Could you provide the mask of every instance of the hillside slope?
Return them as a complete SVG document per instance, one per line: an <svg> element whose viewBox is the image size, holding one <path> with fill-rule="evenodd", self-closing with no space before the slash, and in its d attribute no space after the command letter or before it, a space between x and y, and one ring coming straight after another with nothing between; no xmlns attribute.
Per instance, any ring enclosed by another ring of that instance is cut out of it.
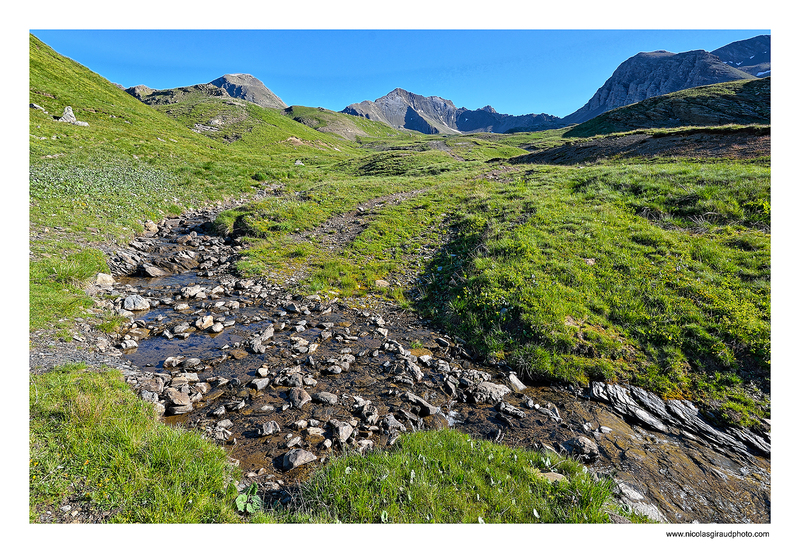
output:
<svg viewBox="0 0 800 553"><path fill-rule="evenodd" d="M671 128L685 126L716 126L732 124L770 124L771 79L766 79L736 81L692 88L651 98L606 112L565 132L564 137L586 137L645 128Z"/></svg>
<svg viewBox="0 0 800 553"><path fill-rule="evenodd" d="M562 119L562 123L571 124L582 123L612 109L644 100L648 98L699 86L737 80L753 78L751 75L726 64L716 56L703 50L698 50L675 54L663 50L652 52L642 52L628 59L617 68L612 75L583 107Z"/></svg>

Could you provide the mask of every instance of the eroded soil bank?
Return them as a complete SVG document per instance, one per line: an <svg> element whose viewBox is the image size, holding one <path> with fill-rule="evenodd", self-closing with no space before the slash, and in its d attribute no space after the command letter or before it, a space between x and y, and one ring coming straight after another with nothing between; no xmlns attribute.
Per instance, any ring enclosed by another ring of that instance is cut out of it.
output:
<svg viewBox="0 0 800 553"><path fill-rule="evenodd" d="M402 431L452 426L477 437L501 441L513 446L548 448L580 457L593 472L616 480L620 499L653 519L671 522L764 523L770 521L770 468L768 440L746 432L709 427L689 402L664 402L641 390L595 383L588 388L527 386L500 366L485 364L474 358L458 337L443 335L412 314L377 296L343 301L334 294L293 296L286 275L243 280L233 273L233 265L242 247L236 240L210 234L215 213L208 209L153 225L127 248L109 252L114 279L98 280L92 291L102 308L115 310L130 319L114 343L100 344L90 354L120 369L143 399L153 402L167 423L196 428L223 444L247 475L241 486L256 482L276 501L287 501L293 485L342 449L366 450L391 445ZM31 353L31 368L48 362L35 348Z"/></svg>

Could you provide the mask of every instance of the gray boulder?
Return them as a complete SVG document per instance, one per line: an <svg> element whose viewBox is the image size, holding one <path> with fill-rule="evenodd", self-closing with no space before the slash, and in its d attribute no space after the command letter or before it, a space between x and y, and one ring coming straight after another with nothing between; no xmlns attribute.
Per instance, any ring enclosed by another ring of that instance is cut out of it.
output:
<svg viewBox="0 0 800 553"><path fill-rule="evenodd" d="M471 396L474 403L489 403L494 404L500 402L505 395L512 391L507 386L484 381L471 390Z"/></svg>
<svg viewBox="0 0 800 553"><path fill-rule="evenodd" d="M308 463L316 460L317 458L314 454L306 450L300 449L294 449L284 454L281 459L281 467L283 471L288 471Z"/></svg>
<svg viewBox="0 0 800 553"><path fill-rule="evenodd" d="M139 295L132 295L125 298L123 305L124 309L130 311L137 311L146 310L150 308L150 302L146 299Z"/></svg>

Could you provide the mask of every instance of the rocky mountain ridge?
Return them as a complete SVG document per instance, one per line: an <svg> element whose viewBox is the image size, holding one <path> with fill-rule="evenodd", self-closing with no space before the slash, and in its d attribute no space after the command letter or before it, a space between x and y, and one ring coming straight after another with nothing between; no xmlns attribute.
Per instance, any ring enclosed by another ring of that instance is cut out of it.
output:
<svg viewBox="0 0 800 553"><path fill-rule="evenodd" d="M214 97L242 99L266 108L284 109L288 107L285 103L258 79L250 74L227 74L208 83L162 90L152 89L144 85L139 85L125 89L132 96L149 105L158 105L178 103L191 94L198 93Z"/></svg>
<svg viewBox="0 0 800 553"><path fill-rule="evenodd" d="M559 118L546 114L531 114L519 116L501 114L489 105L477 110L470 110L463 107L457 109L453 102L437 96L426 97L412 93L400 88L396 88L388 94L374 101L365 101L347 106L341 113L363 117L384 123L392 127L418 131L427 134L474 132L508 132L513 129L522 130L539 130L558 127Z"/></svg>
<svg viewBox="0 0 800 553"><path fill-rule="evenodd" d="M545 130L583 123L614 109L637 103L650 98L700 86L770 76L770 35L761 35L750 39L734 42L711 52L702 50L674 53L663 50L639 53L624 61L583 107L563 118L544 113L520 115L501 114L488 105L476 110L458 107L450 100L437 96L423 96L398 88L373 101L369 100L351 104L339 113L361 117L385 124L392 128L416 131L426 134L456 134L474 132L506 133ZM144 103L155 105L178 103L193 94L245 100L267 108L288 109L287 105L258 79L249 74L227 74L208 83L157 91L141 84L124 90Z"/></svg>
<svg viewBox="0 0 800 553"><path fill-rule="evenodd" d="M612 109L632 104L649 98L699 86L752 78L750 74L730 66L711 53L701 50L697 50L676 54L661 50L653 52L641 52L622 63L605 83L583 107L562 119L563 124L582 123Z"/></svg>
<svg viewBox="0 0 800 553"><path fill-rule="evenodd" d="M531 114L518 116L499 114L490 105L478 110L456 109L454 103L436 96L422 97L399 88L374 101L365 101L347 106L342 112L383 122L395 128L413 130L428 134L474 132L489 132L502 133L541 130L582 123L613 109L633 104L654 97L695 87L770 75L770 35L762 35L753 38L732 43L711 52L696 50L676 54L662 50L651 52L641 52L623 62L606 82L585 105L575 112L563 118L544 114Z"/></svg>
<svg viewBox="0 0 800 553"><path fill-rule="evenodd" d="M711 52L722 60L726 64L757 77L765 77L771 75L771 35L761 35L747 40L733 42Z"/></svg>

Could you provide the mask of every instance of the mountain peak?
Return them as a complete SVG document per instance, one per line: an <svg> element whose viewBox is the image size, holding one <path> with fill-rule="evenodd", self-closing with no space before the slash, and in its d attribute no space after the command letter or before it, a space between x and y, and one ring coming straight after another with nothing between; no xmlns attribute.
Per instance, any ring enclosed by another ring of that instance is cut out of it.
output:
<svg viewBox="0 0 800 553"><path fill-rule="evenodd" d="M648 98L699 86L752 78L754 76L724 62L718 56L703 50L693 50L675 54L662 50L651 52L641 52L620 64L613 74L583 107L563 119L564 123L570 124L584 122L612 109L639 102Z"/></svg>
<svg viewBox="0 0 800 553"><path fill-rule="evenodd" d="M280 98L271 91L258 79L252 75L241 73L224 74L223 76L208 83L226 91L231 97L243 99L264 107L282 109L284 109L288 107Z"/></svg>

